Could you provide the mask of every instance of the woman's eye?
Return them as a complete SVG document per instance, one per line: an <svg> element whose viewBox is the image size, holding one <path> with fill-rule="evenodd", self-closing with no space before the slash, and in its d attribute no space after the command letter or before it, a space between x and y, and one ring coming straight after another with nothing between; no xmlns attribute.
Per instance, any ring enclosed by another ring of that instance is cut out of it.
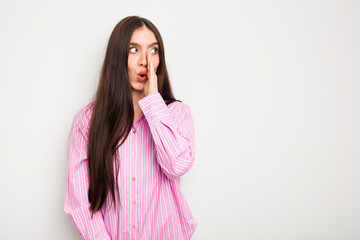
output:
<svg viewBox="0 0 360 240"><path fill-rule="evenodd" d="M158 52L158 49L157 48L153 48L151 51L151 53L155 53L154 54Z"/></svg>
<svg viewBox="0 0 360 240"><path fill-rule="evenodd" d="M131 47L129 50L129 52L130 52L134 53L138 51L137 50L135 47Z"/></svg>

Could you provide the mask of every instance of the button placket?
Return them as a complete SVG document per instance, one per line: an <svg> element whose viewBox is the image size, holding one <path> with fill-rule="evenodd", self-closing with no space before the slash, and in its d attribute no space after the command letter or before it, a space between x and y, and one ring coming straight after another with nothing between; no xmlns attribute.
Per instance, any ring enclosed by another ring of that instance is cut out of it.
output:
<svg viewBox="0 0 360 240"><path fill-rule="evenodd" d="M136 203L138 192L138 185L136 179L137 175L138 163L138 155L139 157L138 151L139 147L137 146L139 145L138 140L138 135L136 135L137 131L135 127L134 126L133 133L133 139L132 143L133 143L132 147L131 160L132 164L131 177L131 183L132 193L133 193L129 200L130 202L130 208L132 213L134 213L134 217L132 219L132 230L134 230L135 231L133 237L136 237L136 230L138 225L138 221L137 214L138 216L138 211Z"/></svg>

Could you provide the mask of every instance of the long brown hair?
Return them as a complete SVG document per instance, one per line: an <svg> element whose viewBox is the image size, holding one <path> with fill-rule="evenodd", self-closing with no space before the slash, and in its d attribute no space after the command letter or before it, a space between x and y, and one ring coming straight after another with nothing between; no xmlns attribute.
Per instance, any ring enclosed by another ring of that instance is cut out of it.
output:
<svg viewBox="0 0 360 240"><path fill-rule="evenodd" d="M159 44L159 57L160 61L156 72L158 79L158 90L167 105L175 101L179 101L174 98L172 91L166 66L163 41L157 28L147 19L136 16L129 16L120 21L113 30L109 40L100 76L98 88L95 97L89 133L88 152L89 184L88 197L92 214L100 210L106 200L109 190L115 207L116 207L115 192L118 188L119 159L117 159L116 150L126 139L132 127L134 118L134 113L131 86L129 81L127 61L128 61L129 45L132 34L137 29L144 26L153 32ZM114 180L114 164L116 169L116 177Z"/></svg>

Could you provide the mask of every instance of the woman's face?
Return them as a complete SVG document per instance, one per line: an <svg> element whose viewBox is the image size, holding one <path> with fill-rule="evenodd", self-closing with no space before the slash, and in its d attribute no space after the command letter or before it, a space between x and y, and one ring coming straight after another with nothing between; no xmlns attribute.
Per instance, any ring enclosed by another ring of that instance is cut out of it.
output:
<svg viewBox="0 0 360 240"><path fill-rule="evenodd" d="M146 81L148 81L147 76L147 67L149 59L151 58L153 68L156 70L159 64L159 56L158 51L159 47L157 39L152 31L145 27L141 27L134 31L130 40L129 48L128 63L128 71L130 84L133 91L138 91L143 92Z"/></svg>

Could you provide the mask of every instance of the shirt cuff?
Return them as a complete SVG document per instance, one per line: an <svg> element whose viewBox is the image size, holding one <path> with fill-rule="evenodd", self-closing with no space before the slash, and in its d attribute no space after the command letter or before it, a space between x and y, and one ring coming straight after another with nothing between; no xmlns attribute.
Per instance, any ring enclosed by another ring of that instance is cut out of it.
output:
<svg viewBox="0 0 360 240"><path fill-rule="evenodd" d="M142 110L144 115L149 123L155 121L170 117L170 112L164 100L160 94L159 92L155 92L151 94L150 94L138 101L139 105Z"/></svg>

